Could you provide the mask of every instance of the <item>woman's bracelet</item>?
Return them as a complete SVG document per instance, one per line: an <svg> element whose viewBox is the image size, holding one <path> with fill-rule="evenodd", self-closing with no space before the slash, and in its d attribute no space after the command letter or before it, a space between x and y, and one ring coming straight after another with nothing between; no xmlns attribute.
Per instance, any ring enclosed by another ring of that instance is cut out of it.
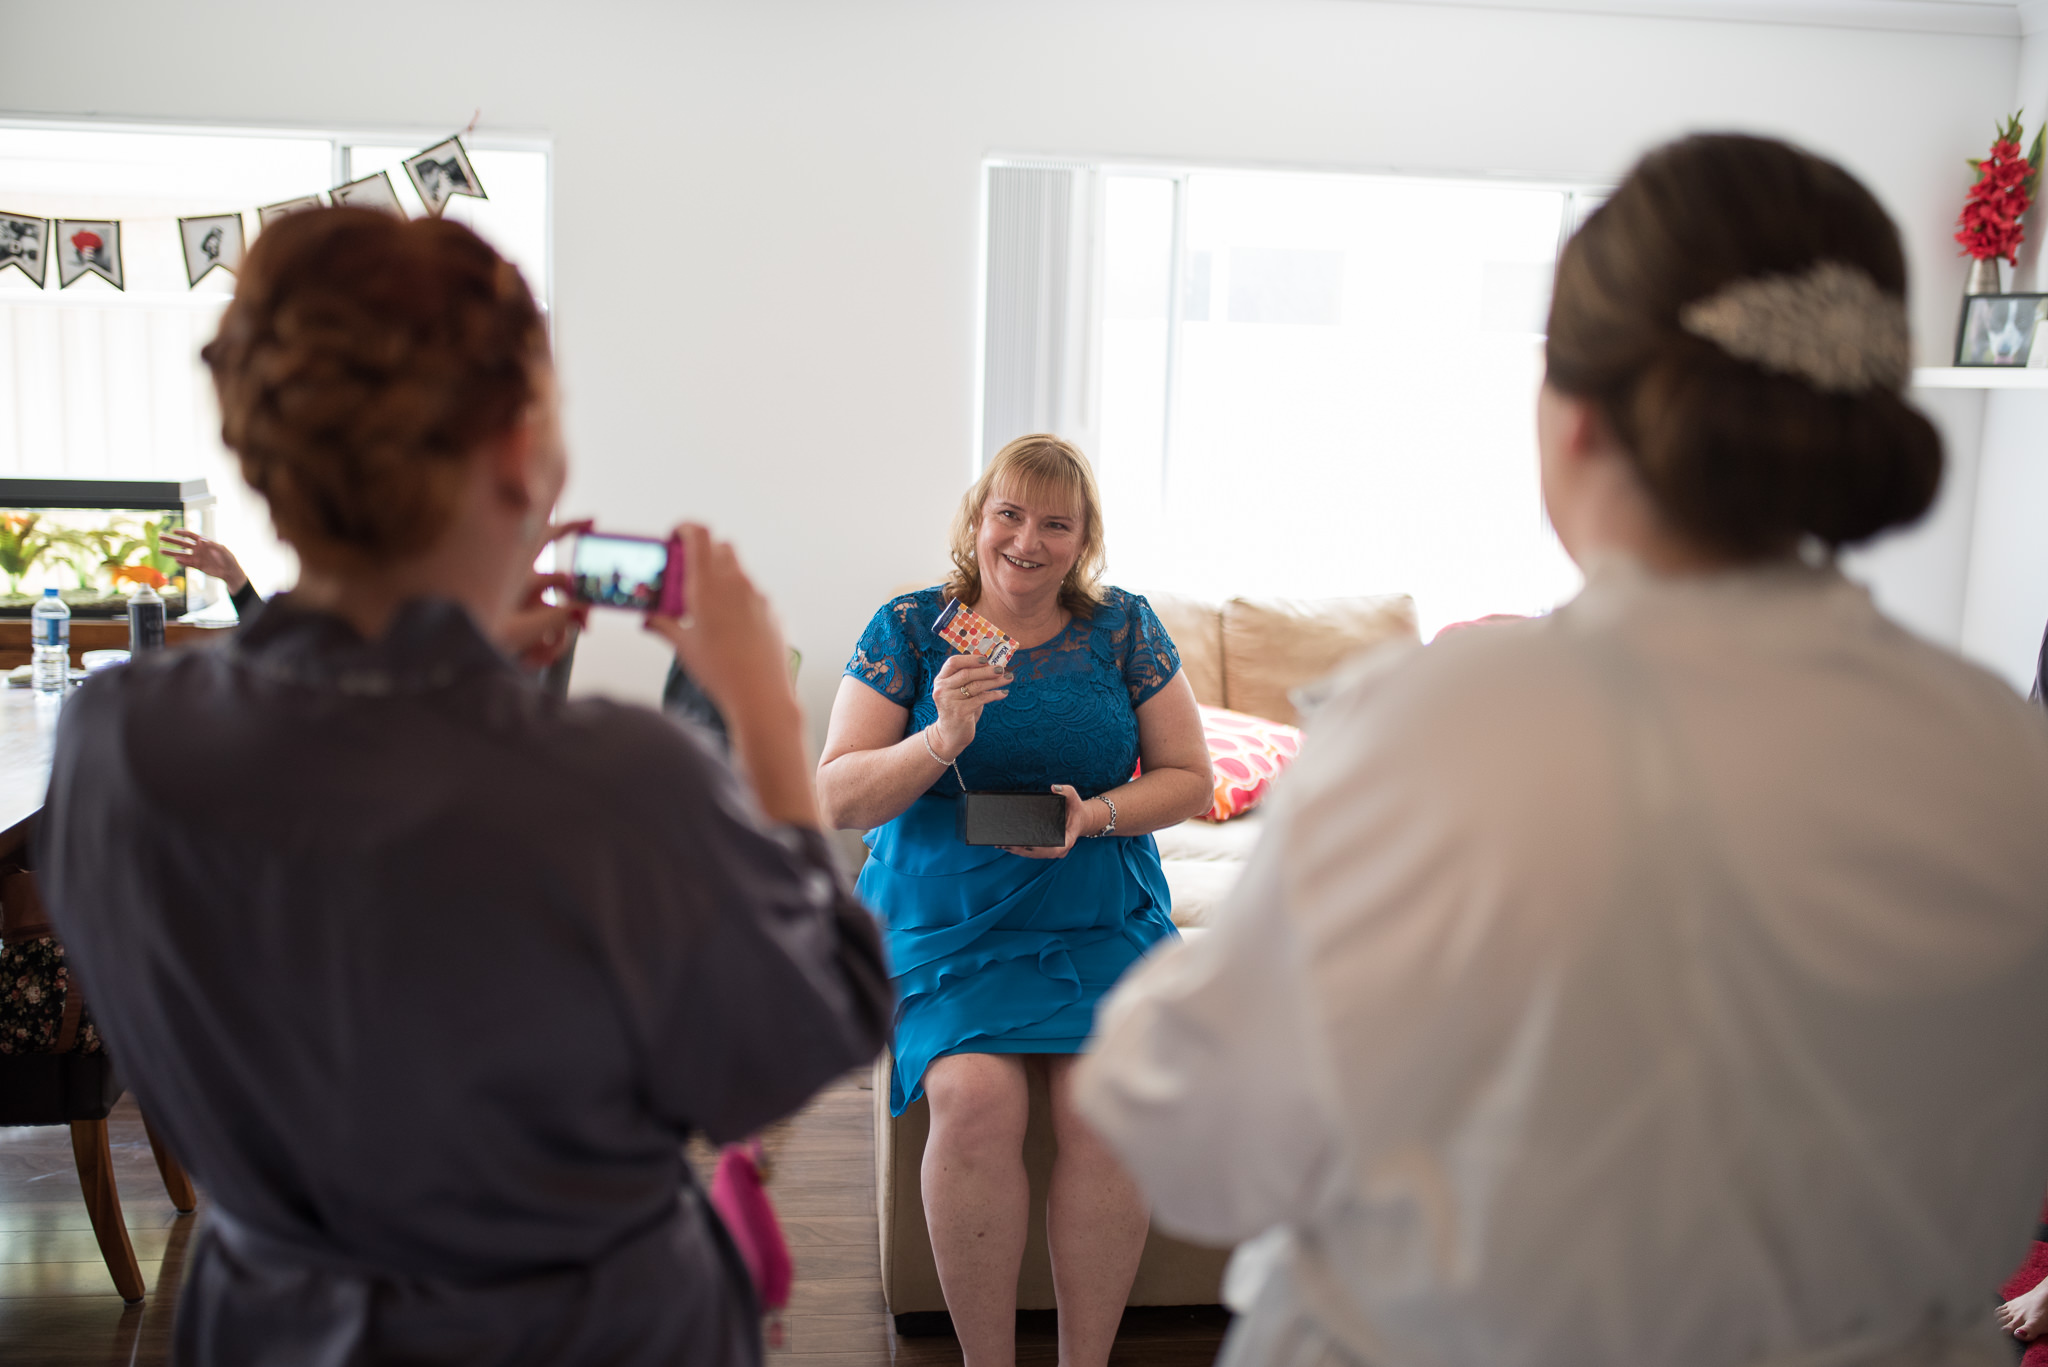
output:
<svg viewBox="0 0 2048 1367"><path fill-rule="evenodd" d="M929 738L930 725L920 731L920 735L925 747L932 758L943 766L950 766L952 762L941 757L933 747Z"/></svg>
<svg viewBox="0 0 2048 1367"><path fill-rule="evenodd" d="M1117 811L1113 800L1105 794L1097 797L1108 807L1110 814L1110 819L1108 823L1102 830L1091 833L1091 838L1100 838L1112 835L1116 829L1117 821Z"/></svg>

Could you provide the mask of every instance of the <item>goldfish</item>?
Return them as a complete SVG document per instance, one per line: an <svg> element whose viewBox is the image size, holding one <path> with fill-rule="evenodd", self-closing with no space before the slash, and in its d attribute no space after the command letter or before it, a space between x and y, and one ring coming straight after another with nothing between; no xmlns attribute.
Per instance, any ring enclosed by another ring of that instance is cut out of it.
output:
<svg viewBox="0 0 2048 1367"><path fill-rule="evenodd" d="M166 575L152 567L143 565L117 567L111 571L111 577L116 585L126 582L148 585L153 588L161 588L170 581Z"/></svg>

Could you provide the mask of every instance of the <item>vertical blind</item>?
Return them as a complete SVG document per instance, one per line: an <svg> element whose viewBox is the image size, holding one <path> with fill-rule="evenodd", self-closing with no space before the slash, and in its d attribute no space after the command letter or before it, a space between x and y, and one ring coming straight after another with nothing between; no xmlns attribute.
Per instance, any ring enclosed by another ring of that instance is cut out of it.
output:
<svg viewBox="0 0 2048 1367"><path fill-rule="evenodd" d="M992 165L987 172L987 266L981 454L984 461L1015 437L1034 432L1056 432L1085 442L1093 426L1092 302L1094 285L1094 203L1097 175L1089 168L1066 165Z"/></svg>

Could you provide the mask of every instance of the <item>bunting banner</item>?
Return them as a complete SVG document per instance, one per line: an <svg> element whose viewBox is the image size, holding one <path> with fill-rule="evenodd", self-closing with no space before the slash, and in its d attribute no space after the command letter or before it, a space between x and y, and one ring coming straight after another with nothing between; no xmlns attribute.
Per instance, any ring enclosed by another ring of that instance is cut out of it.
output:
<svg viewBox="0 0 2048 1367"><path fill-rule="evenodd" d="M40 288L44 286L47 267L48 223L45 219L0 211L0 272L11 266L17 268Z"/></svg>
<svg viewBox="0 0 2048 1367"><path fill-rule="evenodd" d="M125 290L119 220L54 219L0 211L0 272L15 267L38 288L47 288L48 261L55 255L59 289L67 288L89 275L97 276L117 289ZM401 162L407 176L430 215L439 218L456 196L489 199L458 133ZM242 212L177 218L189 289L197 287L215 268L236 275L247 246ZM407 217L390 173L381 170L318 194L310 194L255 208L260 232L286 215L333 205L364 208Z"/></svg>
<svg viewBox="0 0 2048 1367"><path fill-rule="evenodd" d="M97 275L117 289L125 289L120 247L120 225L119 221L66 219L56 219L57 254L60 288L67 288L87 275Z"/></svg>
<svg viewBox="0 0 2048 1367"><path fill-rule="evenodd" d="M238 272L245 245L243 220L239 212L206 216L182 217L178 220L189 286L194 287L214 269L220 269L232 275Z"/></svg>
<svg viewBox="0 0 2048 1367"><path fill-rule="evenodd" d="M440 217L453 196L464 195L482 199L487 198L458 134L403 161L402 165L431 216Z"/></svg>
<svg viewBox="0 0 2048 1367"><path fill-rule="evenodd" d="M388 173L383 170L335 188L328 192L332 202L336 207L347 206L383 211L402 219L407 217Z"/></svg>

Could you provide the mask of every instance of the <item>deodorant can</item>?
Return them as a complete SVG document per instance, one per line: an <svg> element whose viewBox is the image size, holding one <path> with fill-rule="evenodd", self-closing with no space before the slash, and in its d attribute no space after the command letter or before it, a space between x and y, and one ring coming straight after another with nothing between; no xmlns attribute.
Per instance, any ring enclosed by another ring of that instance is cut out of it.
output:
<svg viewBox="0 0 2048 1367"><path fill-rule="evenodd" d="M163 599L153 587L144 584L129 598L130 644L131 658L140 657L144 652L162 649L165 645L166 607Z"/></svg>

